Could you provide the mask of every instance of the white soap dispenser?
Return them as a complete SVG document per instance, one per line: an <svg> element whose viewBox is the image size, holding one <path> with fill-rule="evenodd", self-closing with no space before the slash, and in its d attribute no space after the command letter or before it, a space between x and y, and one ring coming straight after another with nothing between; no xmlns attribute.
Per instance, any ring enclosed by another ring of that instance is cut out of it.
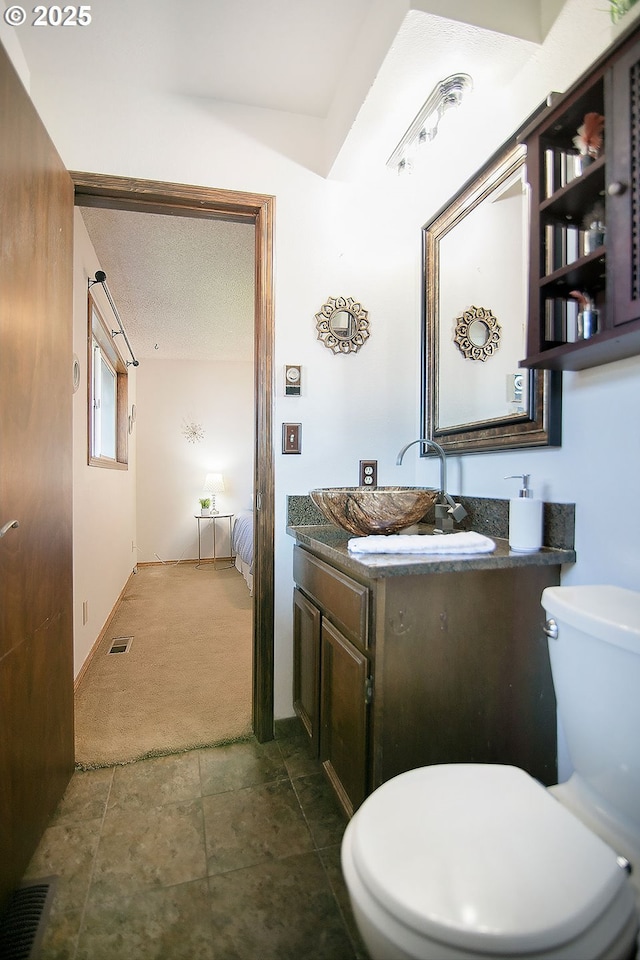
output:
<svg viewBox="0 0 640 960"><path fill-rule="evenodd" d="M530 475L513 475L504 479L522 479L522 487L517 498L509 499L509 546L514 552L529 553L539 550L542 544L542 528L543 504L541 500L534 499L528 485Z"/></svg>

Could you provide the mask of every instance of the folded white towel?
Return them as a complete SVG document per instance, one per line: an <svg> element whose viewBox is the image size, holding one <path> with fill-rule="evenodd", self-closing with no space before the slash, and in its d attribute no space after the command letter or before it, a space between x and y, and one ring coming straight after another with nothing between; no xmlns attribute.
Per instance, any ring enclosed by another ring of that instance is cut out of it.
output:
<svg viewBox="0 0 640 960"><path fill-rule="evenodd" d="M348 550L353 553L368 554L374 553L389 554L478 554L494 552L496 545L492 539L472 531L460 532L452 534L438 535L412 535L408 534L390 535L373 535L357 538L353 538L348 541Z"/></svg>

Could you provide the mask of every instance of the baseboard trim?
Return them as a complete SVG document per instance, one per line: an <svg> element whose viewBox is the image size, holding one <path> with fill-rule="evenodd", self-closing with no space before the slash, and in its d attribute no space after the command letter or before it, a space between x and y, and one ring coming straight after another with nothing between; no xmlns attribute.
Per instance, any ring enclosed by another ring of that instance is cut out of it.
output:
<svg viewBox="0 0 640 960"><path fill-rule="evenodd" d="M129 576L111 610L98 636L94 642L78 673L74 681L74 695L77 690L80 683L87 671L93 658L96 654L108 630L123 596L136 572L134 569Z"/></svg>
<svg viewBox="0 0 640 960"><path fill-rule="evenodd" d="M213 564L219 561L233 561L235 558L231 556L216 556L215 562L212 557L202 558L199 562L197 558L192 558L169 561L139 561L136 566L141 567L176 566Z"/></svg>

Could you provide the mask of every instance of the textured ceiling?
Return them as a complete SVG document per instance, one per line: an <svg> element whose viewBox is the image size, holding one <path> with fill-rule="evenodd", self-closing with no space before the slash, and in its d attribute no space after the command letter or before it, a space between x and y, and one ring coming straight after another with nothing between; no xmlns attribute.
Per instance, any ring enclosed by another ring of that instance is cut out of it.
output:
<svg viewBox="0 0 640 960"><path fill-rule="evenodd" d="M101 266L107 276L107 284L137 359L214 359L230 361L244 361L253 359L254 291L254 228L252 224L92 208L79 208Z"/></svg>

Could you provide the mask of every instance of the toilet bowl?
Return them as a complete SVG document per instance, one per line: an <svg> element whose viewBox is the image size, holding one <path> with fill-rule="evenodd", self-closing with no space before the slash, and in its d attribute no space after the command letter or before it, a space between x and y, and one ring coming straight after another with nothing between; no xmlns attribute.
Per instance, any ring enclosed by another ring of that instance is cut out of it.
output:
<svg viewBox="0 0 640 960"><path fill-rule="evenodd" d="M630 956L636 934L636 898L628 876L615 853L530 776L513 766L457 764L426 767L404 773L383 785L368 798L347 826L342 847L342 866L358 925L374 960L405 958L444 960L477 957L593 958Z"/></svg>
<svg viewBox="0 0 640 960"><path fill-rule="evenodd" d="M373 960L462 960L466 958L554 958L558 960L632 960L637 946L640 860L633 875L628 868L640 849L640 706L640 594L609 587L545 589L542 604L556 622L557 638L548 640L560 715L568 707L567 743L576 770L567 783L548 790L523 771L506 765L456 763L425 767L403 773L382 785L365 800L346 828L342 846L342 867L357 924ZM635 695L619 702L620 687L614 682L616 671ZM595 714L595 723L582 716Z"/></svg>

